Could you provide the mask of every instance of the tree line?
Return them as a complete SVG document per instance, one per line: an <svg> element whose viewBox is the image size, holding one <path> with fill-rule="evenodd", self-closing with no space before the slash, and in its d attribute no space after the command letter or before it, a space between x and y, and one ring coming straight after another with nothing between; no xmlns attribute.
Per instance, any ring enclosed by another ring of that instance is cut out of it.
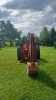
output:
<svg viewBox="0 0 56 100"><path fill-rule="evenodd" d="M47 27L43 27L43 29L40 33L40 34L39 38L41 43L44 45L50 46L49 45L51 46L54 45L54 40L56 37L56 32L54 27L50 29L52 30L48 31Z"/></svg>
<svg viewBox="0 0 56 100"><path fill-rule="evenodd" d="M2 20L0 22L0 35L2 35L2 37L3 37L5 42L10 42L10 45L13 45L13 42L15 42L15 45L19 45L21 43L25 43L25 40L26 42L29 37L30 33L29 31L27 34L27 36L25 36L21 37L22 31L19 30L18 32L18 28L17 30L14 26L9 20L5 22L6 21ZM54 27L53 26L49 32L47 28L48 27L43 27L42 31L40 33L39 37L36 36L36 42L39 46L40 45L53 46L54 44L54 38L56 41L56 31Z"/></svg>

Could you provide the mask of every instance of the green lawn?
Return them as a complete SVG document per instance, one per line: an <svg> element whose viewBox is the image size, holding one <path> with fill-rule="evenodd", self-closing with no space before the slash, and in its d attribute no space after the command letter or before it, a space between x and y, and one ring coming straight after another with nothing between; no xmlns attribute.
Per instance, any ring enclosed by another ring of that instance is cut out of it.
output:
<svg viewBox="0 0 56 100"><path fill-rule="evenodd" d="M18 64L16 63L18 62L17 59L17 54L16 56L17 52L16 54L17 48L15 47L6 47L1 50L0 51L0 100L56 100L56 49L53 47L45 47L41 48L41 63L38 64L38 74L36 75L27 75L26 68L26 61L22 63Z"/></svg>

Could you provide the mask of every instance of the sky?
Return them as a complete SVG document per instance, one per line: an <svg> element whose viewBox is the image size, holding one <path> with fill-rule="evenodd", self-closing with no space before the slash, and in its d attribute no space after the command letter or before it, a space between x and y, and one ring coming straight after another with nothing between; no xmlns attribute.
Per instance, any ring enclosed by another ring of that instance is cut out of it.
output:
<svg viewBox="0 0 56 100"><path fill-rule="evenodd" d="M0 0L0 20L4 20L5 21L10 20L10 21L14 26L16 28L21 31L22 31L22 36L27 35L28 32L36 34L38 36L39 36L41 31L42 31L44 26L46 26L48 29L49 30L53 27L54 27L56 31L56 0Z"/></svg>

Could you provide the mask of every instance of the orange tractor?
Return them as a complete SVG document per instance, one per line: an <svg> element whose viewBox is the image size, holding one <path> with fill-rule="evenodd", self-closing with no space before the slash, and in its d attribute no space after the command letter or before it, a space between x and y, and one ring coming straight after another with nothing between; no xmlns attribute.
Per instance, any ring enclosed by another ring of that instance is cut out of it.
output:
<svg viewBox="0 0 56 100"><path fill-rule="evenodd" d="M20 44L17 48L17 55L18 61L19 59L21 63L25 58L28 58L29 60L29 62L27 62L27 74L36 74L38 70L37 67L38 69L38 63L37 62L39 61L40 57L40 50L39 46L36 45L35 40L35 35L34 34L30 34L30 36L28 40L25 44Z"/></svg>

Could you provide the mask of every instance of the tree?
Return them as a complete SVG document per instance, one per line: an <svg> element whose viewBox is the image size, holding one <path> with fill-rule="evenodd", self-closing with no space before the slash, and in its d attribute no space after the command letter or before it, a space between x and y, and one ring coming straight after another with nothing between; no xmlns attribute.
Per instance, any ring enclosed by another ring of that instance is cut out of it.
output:
<svg viewBox="0 0 56 100"><path fill-rule="evenodd" d="M36 44L39 45L41 44L39 37L36 36Z"/></svg>
<svg viewBox="0 0 56 100"><path fill-rule="evenodd" d="M15 41L16 39L20 40L20 38L22 31L19 31L15 28L14 27L12 23L8 20L9 21L5 22L3 20L1 21L0 22L0 35L2 35L5 41L10 41L10 45L12 45L12 41Z"/></svg>
<svg viewBox="0 0 56 100"><path fill-rule="evenodd" d="M48 31L47 27L43 27L43 31L40 33L40 37L39 38L43 45L49 45L51 40L51 36L49 31Z"/></svg>
<svg viewBox="0 0 56 100"><path fill-rule="evenodd" d="M31 33L29 31L27 34L27 39L29 39Z"/></svg>
<svg viewBox="0 0 56 100"><path fill-rule="evenodd" d="M3 38L5 38L5 34L6 34L5 30L6 26L4 21L2 19L0 22L0 36L1 34Z"/></svg>
<svg viewBox="0 0 56 100"><path fill-rule="evenodd" d="M25 44L26 40L27 42L27 37L25 36L24 35L21 39L21 43L24 44Z"/></svg>
<svg viewBox="0 0 56 100"><path fill-rule="evenodd" d="M56 43L56 37L55 35L54 40Z"/></svg>
<svg viewBox="0 0 56 100"><path fill-rule="evenodd" d="M7 21L6 26L7 31L6 29L7 33L6 31L6 37L9 38L10 41L15 40L17 37L19 39L22 32L20 31L19 31L12 26L14 25L9 22L11 21Z"/></svg>
<svg viewBox="0 0 56 100"><path fill-rule="evenodd" d="M56 32L54 27L53 27L50 32L51 34L51 38L52 40L51 41L53 46L54 42L54 38L56 37Z"/></svg>

